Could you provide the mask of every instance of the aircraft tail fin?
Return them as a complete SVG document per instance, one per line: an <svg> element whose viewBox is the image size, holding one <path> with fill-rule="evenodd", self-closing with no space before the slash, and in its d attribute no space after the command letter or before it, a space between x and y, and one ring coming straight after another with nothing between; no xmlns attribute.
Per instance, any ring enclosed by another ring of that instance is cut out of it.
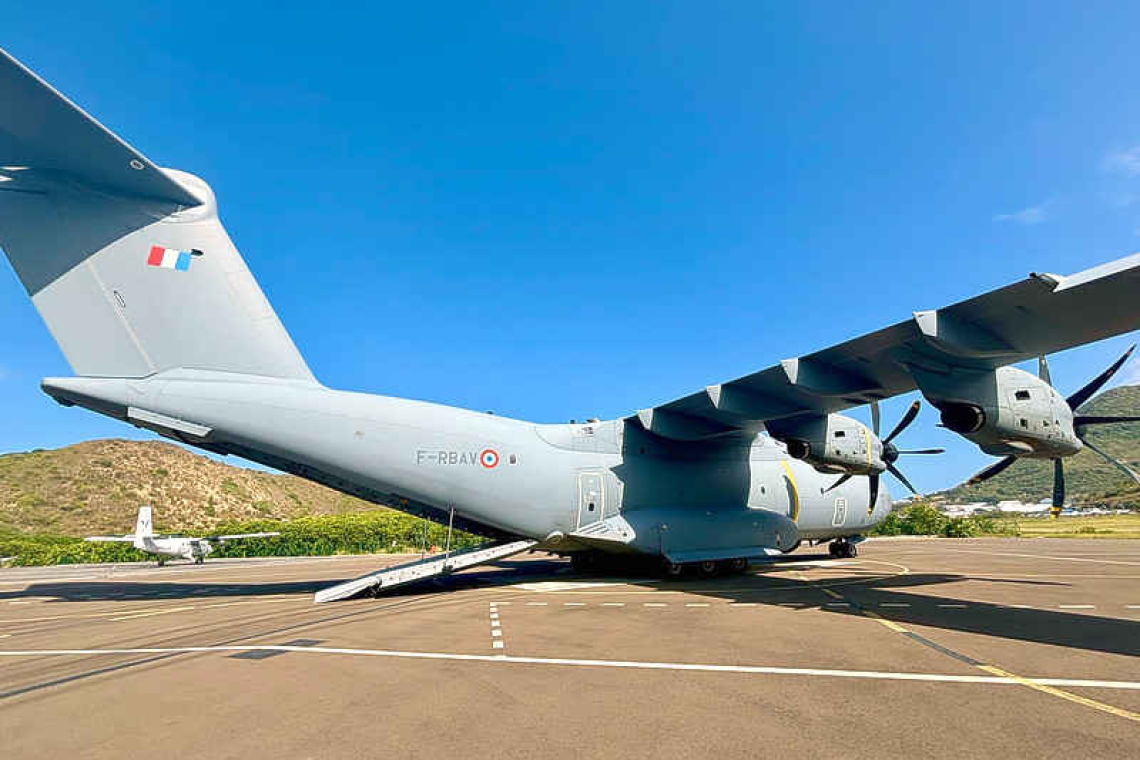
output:
<svg viewBox="0 0 1140 760"><path fill-rule="evenodd" d="M310 381L314 378L218 219L215 197L205 181L183 172L158 168L0 48L0 180L0 245L76 374L101 377L140 377L175 368L211 369Z"/></svg>
<svg viewBox="0 0 1140 760"><path fill-rule="evenodd" d="M138 539L152 537L154 534L152 516L152 507L148 506L142 506L139 509L136 521L135 532L135 538Z"/></svg>

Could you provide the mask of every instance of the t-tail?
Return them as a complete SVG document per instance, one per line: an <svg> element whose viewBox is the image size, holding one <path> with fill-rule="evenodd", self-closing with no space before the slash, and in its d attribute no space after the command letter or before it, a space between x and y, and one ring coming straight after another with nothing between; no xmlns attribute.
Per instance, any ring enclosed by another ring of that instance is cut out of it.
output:
<svg viewBox="0 0 1140 760"><path fill-rule="evenodd" d="M313 376L219 221L214 194L203 180L183 172L160 168L0 49L0 199L0 245L76 375L107 378L140 378L176 368L213 370L313 382Z"/></svg>

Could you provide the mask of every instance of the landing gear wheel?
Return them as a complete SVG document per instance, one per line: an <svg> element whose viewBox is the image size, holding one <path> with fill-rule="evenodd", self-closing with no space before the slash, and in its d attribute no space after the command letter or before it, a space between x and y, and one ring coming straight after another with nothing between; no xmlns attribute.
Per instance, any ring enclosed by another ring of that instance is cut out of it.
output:
<svg viewBox="0 0 1140 760"><path fill-rule="evenodd" d="M713 561L704 561L699 564L699 571L702 577L709 578L716 576L720 568L719 567L717 562Z"/></svg>
<svg viewBox="0 0 1140 760"><path fill-rule="evenodd" d="M589 572L594 568L595 562L595 558L591 552L576 552L571 555L571 561L573 569L578 572L583 573Z"/></svg>
<svg viewBox="0 0 1140 760"><path fill-rule="evenodd" d="M200 557L196 558L195 559L195 564L199 565L203 564L204 560L204 558Z"/></svg>
<svg viewBox="0 0 1140 760"><path fill-rule="evenodd" d="M749 561L745 558L737 558L729 561L729 570L734 573L742 573L746 572L749 566Z"/></svg>
<svg viewBox="0 0 1140 760"><path fill-rule="evenodd" d="M832 557L843 558L853 558L857 556L858 552L856 545L845 539L834 541L829 544L829 553Z"/></svg>
<svg viewBox="0 0 1140 760"><path fill-rule="evenodd" d="M685 564L666 561L663 566L663 572L666 577L675 579L679 578L683 575L685 568Z"/></svg>

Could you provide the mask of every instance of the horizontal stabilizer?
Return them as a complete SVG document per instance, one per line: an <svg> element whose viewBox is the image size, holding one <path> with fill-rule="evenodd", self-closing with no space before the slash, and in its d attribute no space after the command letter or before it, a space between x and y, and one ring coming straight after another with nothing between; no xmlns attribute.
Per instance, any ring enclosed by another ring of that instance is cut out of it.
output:
<svg viewBox="0 0 1140 760"><path fill-rule="evenodd" d="M57 172L68 175L85 183L123 194L169 201L182 206L198 206L202 200L0 48L0 103L4 104L4 114L0 124L0 167L26 167L41 172Z"/></svg>

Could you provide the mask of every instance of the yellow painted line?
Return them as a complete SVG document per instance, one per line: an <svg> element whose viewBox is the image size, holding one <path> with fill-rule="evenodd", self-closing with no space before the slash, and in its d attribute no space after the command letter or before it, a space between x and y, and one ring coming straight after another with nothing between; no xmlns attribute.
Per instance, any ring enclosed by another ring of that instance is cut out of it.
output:
<svg viewBox="0 0 1140 760"><path fill-rule="evenodd" d="M293 601L296 602L304 601L307 607L312 605L307 594L303 597L279 598L263 600L246 600L199 606L199 609L209 609L243 605L262 604Z"/></svg>
<svg viewBox="0 0 1140 760"><path fill-rule="evenodd" d="M179 612L193 610L195 606L187 606L183 607L179 607L140 613L116 617L109 618L110 621L120 621Z"/></svg>
<svg viewBox="0 0 1140 760"><path fill-rule="evenodd" d="M1081 696L1025 678L990 665L978 665L979 669L997 676L1008 678L1026 687L1091 708L1136 722L1140 722L1140 714Z"/></svg>
<svg viewBox="0 0 1140 760"><path fill-rule="evenodd" d="M779 460L782 466L792 487L793 509L791 518L794 522L798 521L798 517L800 509L800 498L797 484L791 468L786 460Z"/></svg>
<svg viewBox="0 0 1140 760"><path fill-rule="evenodd" d="M111 611L102 611L104 612L39 617L10 619L0 619L1 624L40 622L59 620L92 618L104 618L115 613ZM163 608L156 608L152 607L141 610L139 612L154 610Z"/></svg>
<svg viewBox="0 0 1140 760"><path fill-rule="evenodd" d="M861 608L858 609L867 617L878 622L892 630L901 633L908 633L907 629L893 621L883 618L872 611Z"/></svg>
<svg viewBox="0 0 1140 760"><path fill-rule="evenodd" d="M1140 723L1140 714L1068 692L1009 672L995 666L983 664L975 664L977 668L992 675L1008 679L1023 686L1097 710ZM908 629L871 611L860 606L855 607L864 616L881 624L893 631L914 636ZM821 591L833 598L842 598L838 593L822 587Z"/></svg>

